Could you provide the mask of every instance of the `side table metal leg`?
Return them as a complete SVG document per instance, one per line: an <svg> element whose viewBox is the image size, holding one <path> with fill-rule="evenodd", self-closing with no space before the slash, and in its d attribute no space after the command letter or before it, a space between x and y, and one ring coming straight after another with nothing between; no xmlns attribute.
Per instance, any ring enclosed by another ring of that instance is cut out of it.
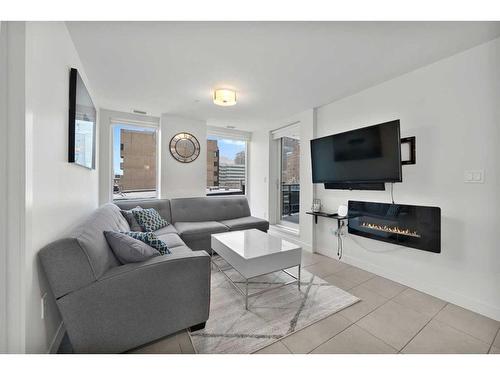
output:
<svg viewBox="0 0 500 375"><path fill-rule="evenodd" d="M299 263L298 267L298 271L297 282L299 291L300 291L301 283L301 266Z"/></svg>

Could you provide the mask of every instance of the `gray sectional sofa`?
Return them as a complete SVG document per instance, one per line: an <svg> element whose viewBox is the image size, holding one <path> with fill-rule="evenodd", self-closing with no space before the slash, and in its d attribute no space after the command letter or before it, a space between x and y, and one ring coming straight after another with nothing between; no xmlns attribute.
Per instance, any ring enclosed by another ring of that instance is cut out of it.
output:
<svg viewBox="0 0 500 375"><path fill-rule="evenodd" d="M251 216L249 206L246 197L238 196L234 197L228 196L226 197L206 197L167 199L124 201L116 204L123 209L131 209L137 206L144 208L155 208L171 225L161 229L157 233L160 239L164 240L168 246L173 248L174 253L185 250L185 246L193 250L210 250L210 234L247 229L259 229L266 232L269 228L269 221Z"/></svg>
<svg viewBox="0 0 500 375"><path fill-rule="evenodd" d="M254 228L267 231L270 225L267 221L252 217L245 197L202 197L174 199L125 201L116 205L111 203L101 206L70 235L46 246L39 253L39 257L60 311L74 351L78 353L120 353L189 327L202 328L208 318L210 302L210 258L205 250L210 251L210 234L215 233ZM154 208L171 224L156 231L157 236L168 244L171 254L155 257L140 263L120 264L110 248L104 236L103 231L127 231L131 229L119 210L133 208L139 205L144 208Z"/></svg>

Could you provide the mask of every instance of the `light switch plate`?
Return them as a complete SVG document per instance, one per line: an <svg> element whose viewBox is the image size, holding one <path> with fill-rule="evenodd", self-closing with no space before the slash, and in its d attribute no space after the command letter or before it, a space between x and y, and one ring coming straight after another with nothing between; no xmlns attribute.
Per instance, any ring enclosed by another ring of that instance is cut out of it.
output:
<svg viewBox="0 0 500 375"><path fill-rule="evenodd" d="M480 169L482 170L466 170L464 173L464 182L467 183L484 183L484 170Z"/></svg>

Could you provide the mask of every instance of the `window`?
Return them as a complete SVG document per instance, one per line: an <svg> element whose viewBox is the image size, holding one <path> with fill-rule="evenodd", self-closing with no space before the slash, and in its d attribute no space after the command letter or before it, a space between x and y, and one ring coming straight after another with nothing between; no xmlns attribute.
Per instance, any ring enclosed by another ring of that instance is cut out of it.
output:
<svg viewBox="0 0 500 375"><path fill-rule="evenodd" d="M211 135L209 135L207 141L207 195L232 195L245 194L246 188L246 176L247 144L245 140L232 139Z"/></svg>
<svg viewBox="0 0 500 375"><path fill-rule="evenodd" d="M149 198L157 198L157 188L157 128L148 126L144 126L123 124L113 124L112 128L113 150L113 200Z"/></svg>

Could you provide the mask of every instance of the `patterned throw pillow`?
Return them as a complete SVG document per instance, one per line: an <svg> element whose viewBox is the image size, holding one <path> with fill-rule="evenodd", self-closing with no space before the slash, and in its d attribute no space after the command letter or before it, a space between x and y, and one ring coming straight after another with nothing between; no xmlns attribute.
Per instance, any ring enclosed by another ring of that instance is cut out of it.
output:
<svg viewBox="0 0 500 375"><path fill-rule="evenodd" d="M141 241L158 250L161 255L170 254L170 252L165 242L157 238L157 236L152 232L120 232L130 236L133 238Z"/></svg>
<svg viewBox="0 0 500 375"><path fill-rule="evenodd" d="M168 225L168 222L162 218L158 212L152 208L148 208L150 209L134 210L132 211L138 223L140 224L144 231L149 232L155 231Z"/></svg>

